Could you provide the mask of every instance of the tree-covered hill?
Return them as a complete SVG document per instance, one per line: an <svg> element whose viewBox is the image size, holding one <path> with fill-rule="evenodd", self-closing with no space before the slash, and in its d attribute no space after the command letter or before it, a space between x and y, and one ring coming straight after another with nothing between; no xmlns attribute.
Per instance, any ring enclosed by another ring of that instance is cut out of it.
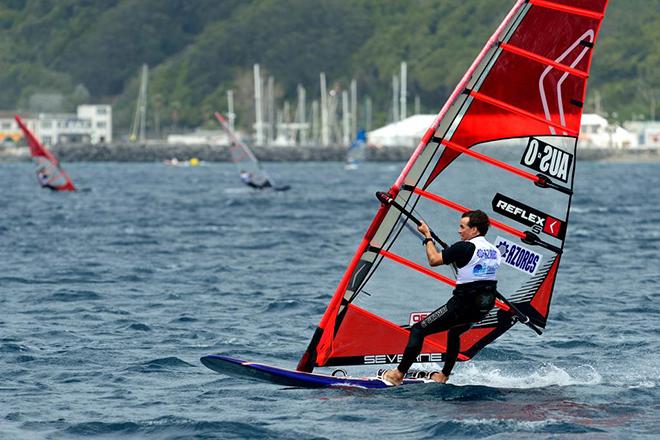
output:
<svg viewBox="0 0 660 440"><path fill-rule="evenodd" d="M0 9L0 110L71 110L79 102L104 102L114 104L116 129L126 132L136 100L140 66L146 62L151 69L149 89L150 108L158 108L162 126L196 126L207 122L213 109L226 109L226 90L235 90L237 111L241 124L248 125L252 117L252 65L257 62L275 80L279 106L285 99L294 104L297 84L305 86L309 102L319 95L319 72L326 72L329 86L346 90L351 79L357 79L359 96L369 96L373 102L375 121L384 123L390 110L392 74L397 74L401 60L408 63L408 96L420 96L422 111L436 112L478 51L511 6L514 0L221 0L1 0ZM659 87L660 45L660 0L611 0L594 58L588 105L592 105L597 90L603 110L618 113L620 118L648 118Z"/></svg>

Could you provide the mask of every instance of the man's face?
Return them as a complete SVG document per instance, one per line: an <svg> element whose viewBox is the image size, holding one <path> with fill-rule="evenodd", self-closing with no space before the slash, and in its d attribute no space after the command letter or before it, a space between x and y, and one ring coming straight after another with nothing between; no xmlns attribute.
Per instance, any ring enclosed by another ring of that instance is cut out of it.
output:
<svg viewBox="0 0 660 440"><path fill-rule="evenodd" d="M469 221L469 217L465 217L460 220L458 232L461 240L465 241L475 237L479 235L477 227L469 227L468 225Z"/></svg>

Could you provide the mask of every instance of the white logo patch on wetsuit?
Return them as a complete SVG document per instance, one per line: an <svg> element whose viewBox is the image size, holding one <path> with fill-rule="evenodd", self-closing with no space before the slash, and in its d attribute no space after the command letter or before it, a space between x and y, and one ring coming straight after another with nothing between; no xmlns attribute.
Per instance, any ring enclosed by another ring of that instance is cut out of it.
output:
<svg viewBox="0 0 660 440"><path fill-rule="evenodd" d="M475 250L471 259L465 266L458 269L456 284L461 284L478 281L492 280L496 281L496 272L501 263L501 255L498 249L482 236L467 240L475 246Z"/></svg>

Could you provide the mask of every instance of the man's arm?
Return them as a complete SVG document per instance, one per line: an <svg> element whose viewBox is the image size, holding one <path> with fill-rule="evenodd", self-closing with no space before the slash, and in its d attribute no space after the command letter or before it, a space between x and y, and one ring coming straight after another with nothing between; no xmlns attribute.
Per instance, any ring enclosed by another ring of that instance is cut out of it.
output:
<svg viewBox="0 0 660 440"><path fill-rule="evenodd" d="M426 253L430 266L436 266L446 264L455 264L459 268L463 267L469 262L473 255L475 248L474 244L466 241L460 241L440 251L436 247L432 239L429 227L422 221L418 229L425 237L425 247Z"/></svg>
<svg viewBox="0 0 660 440"><path fill-rule="evenodd" d="M444 264L443 260L442 253L438 251L433 240L432 239L427 241L425 247L427 258L429 262L429 265L433 267L438 266Z"/></svg>
<svg viewBox="0 0 660 440"><path fill-rule="evenodd" d="M418 226L418 230L424 235L425 239L425 248L428 261L431 267L438 266L443 264L443 260L442 253L438 251L432 238L429 227L426 223L422 221L420 225Z"/></svg>

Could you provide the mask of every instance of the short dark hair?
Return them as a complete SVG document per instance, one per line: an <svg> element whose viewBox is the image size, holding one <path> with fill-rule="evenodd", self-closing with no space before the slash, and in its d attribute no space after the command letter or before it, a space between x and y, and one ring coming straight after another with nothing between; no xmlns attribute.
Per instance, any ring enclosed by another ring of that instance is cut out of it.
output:
<svg viewBox="0 0 660 440"><path fill-rule="evenodd" d="M490 225L489 217L486 213L480 210L476 210L472 211L467 211L462 214L462 218L469 218L468 227L476 227L480 234L481 235L486 235Z"/></svg>

